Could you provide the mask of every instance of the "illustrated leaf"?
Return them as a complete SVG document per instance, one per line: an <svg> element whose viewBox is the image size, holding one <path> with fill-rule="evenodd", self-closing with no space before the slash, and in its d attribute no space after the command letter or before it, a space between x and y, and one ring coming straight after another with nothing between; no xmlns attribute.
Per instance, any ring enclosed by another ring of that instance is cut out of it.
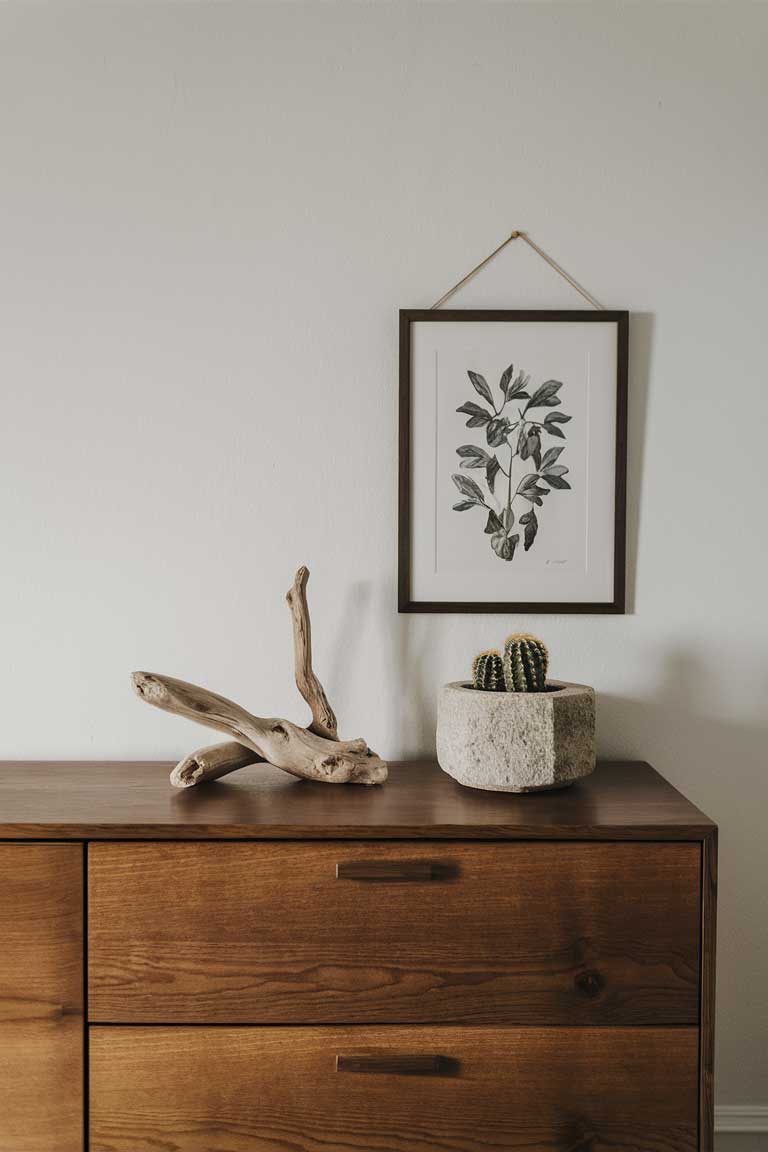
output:
<svg viewBox="0 0 768 1152"><path fill-rule="evenodd" d="M484 531L487 534L500 532L503 528L502 522L498 516L493 510L489 510L489 513L486 525Z"/></svg>
<svg viewBox="0 0 768 1152"><path fill-rule="evenodd" d="M513 399L520 398L528 398L528 394L520 390L525 387L530 377L525 375L521 370L513 381L513 365L510 365L504 372L500 380L500 388L504 396L506 402Z"/></svg>
<svg viewBox="0 0 768 1152"><path fill-rule="evenodd" d="M468 500L457 503L452 506L453 510L460 511L464 511L472 508L478 506L477 502L472 500Z"/></svg>
<svg viewBox="0 0 768 1152"><path fill-rule="evenodd" d="M472 444L467 444L458 447L456 450L458 455L465 457L476 455L487 456L490 460L489 456L481 446Z"/></svg>
<svg viewBox="0 0 768 1152"><path fill-rule="evenodd" d="M545 453L540 466L540 470L543 471L547 469L554 464L564 449L559 446L548 449Z"/></svg>
<svg viewBox="0 0 768 1152"><path fill-rule="evenodd" d="M538 426L530 422L524 422L519 433L517 441L517 451L523 461L533 457L533 459L538 470L541 457L540 453L541 443Z"/></svg>
<svg viewBox="0 0 768 1152"><path fill-rule="evenodd" d="M571 486L562 476L554 474L546 474L542 477L552 488L563 489L570 489Z"/></svg>
<svg viewBox="0 0 768 1152"><path fill-rule="evenodd" d="M498 460L495 455L491 457L486 469L486 482L491 493L494 493L495 480L500 470L500 465Z"/></svg>
<svg viewBox="0 0 768 1152"><path fill-rule="evenodd" d="M476 403L469 401L461 405L456 411L471 416L465 425L468 427L478 427L487 424L491 418L490 414L488 413Z"/></svg>
<svg viewBox="0 0 768 1152"><path fill-rule="evenodd" d="M468 371L468 375L476 391L493 407L493 401L491 391L487 382L483 376L472 371Z"/></svg>
<svg viewBox="0 0 768 1152"><path fill-rule="evenodd" d="M542 476L561 476L567 473L570 470L564 465L557 464L555 465L551 465L545 470L542 469Z"/></svg>
<svg viewBox="0 0 768 1152"><path fill-rule="evenodd" d="M545 406L552 407L560 404L561 402L556 395L562 386L562 383L554 380L549 380L544 383L536 390L526 406L526 411L530 408Z"/></svg>
<svg viewBox="0 0 768 1152"><path fill-rule="evenodd" d="M527 387L531 377L520 371L517 377L508 392L507 400L516 399L529 398L529 394L523 390Z"/></svg>
<svg viewBox="0 0 768 1152"><path fill-rule="evenodd" d="M485 468L491 461L491 456L481 447L473 445L465 445L460 447L456 450L458 455L463 457L459 467L468 468Z"/></svg>
<svg viewBox="0 0 768 1152"><path fill-rule="evenodd" d="M566 423L571 420L570 416L563 413L548 413L545 418L543 426L545 431L556 437L565 439L565 433L556 425Z"/></svg>
<svg viewBox="0 0 768 1152"><path fill-rule="evenodd" d="M520 517L520 524L525 525L524 540L524 549L527 553L534 541L538 530L538 522L533 506L529 511Z"/></svg>
<svg viewBox="0 0 768 1152"><path fill-rule="evenodd" d="M529 473L522 477L517 489L517 494L523 495L526 490L536 486L539 477L537 473Z"/></svg>
<svg viewBox="0 0 768 1152"><path fill-rule="evenodd" d="M491 420L486 429L487 442L492 447L498 447L505 443L510 427L509 421L504 418L497 418Z"/></svg>
<svg viewBox="0 0 768 1152"><path fill-rule="evenodd" d="M501 520L503 526L508 532L513 527L515 520L514 513L510 506L502 511Z"/></svg>
<svg viewBox="0 0 768 1152"><path fill-rule="evenodd" d="M477 503L484 503L483 493L477 483L472 479L466 476L459 474L453 474L452 478L456 486L462 494Z"/></svg>
<svg viewBox="0 0 768 1152"><path fill-rule="evenodd" d="M507 536L503 529L491 535L491 547L496 554L500 556L502 555L502 550L506 545Z"/></svg>
<svg viewBox="0 0 768 1152"><path fill-rule="evenodd" d="M527 487L526 490L519 493L522 497L532 503L541 506L543 502L541 497L546 496L550 490L536 485Z"/></svg>
<svg viewBox="0 0 768 1152"><path fill-rule="evenodd" d="M511 561L513 557L515 549L519 540L519 534L508 536L502 531L494 534L491 538L491 546L495 553L501 558L507 561Z"/></svg>

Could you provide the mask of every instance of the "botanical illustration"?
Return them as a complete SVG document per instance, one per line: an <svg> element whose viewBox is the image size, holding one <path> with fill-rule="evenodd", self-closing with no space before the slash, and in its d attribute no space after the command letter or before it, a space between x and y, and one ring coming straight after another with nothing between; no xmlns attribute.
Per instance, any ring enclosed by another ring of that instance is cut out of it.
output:
<svg viewBox="0 0 768 1152"><path fill-rule="evenodd" d="M533 546L539 527L536 512L552 489L567 490L571 487L565 477L569 469L558 461L565 446L547 446L546 436L566 440L564 426L572 418L561 412L548 412L542 419L537 410L559 407L562 382L546 380L532 394L528 391L530 376L519 370L515 377L512 364L502 373L499 384L501 399L497 407L490 387L483 375L468 370L468 377L485 406L469 400L456 410L468 416L467 428L484 428L489 451L479 445L465 444L457 448L461 469L482 470L485 479L482 485L469 476L457 472L452 478L463 498L452 509L462 512L478 507L488 512L484 532L489 535L491 548L500 559L511 562L520 539L516 526L522 527L525 552ZM545 449L542 455L542 436Z"/></svg>

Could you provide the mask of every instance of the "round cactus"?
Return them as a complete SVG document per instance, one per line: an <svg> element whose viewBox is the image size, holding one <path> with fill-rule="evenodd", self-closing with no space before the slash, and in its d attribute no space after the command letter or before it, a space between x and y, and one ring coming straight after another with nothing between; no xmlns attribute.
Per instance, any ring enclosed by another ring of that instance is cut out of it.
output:
<svg viewBox="0 0 768 1152"><path fill-rule="evenodd" d="M537 637L527 634L512 634L506 639L503 660L503 673L506 691L513 692L541 692L545 690L549 659L547 647Z"/></svg>
<svg viewBox="0 0 768 1152"><path fill-rule="evenodd" d="M497 650L480 652L474 659L472 669L473 685L475 689L490 691L506 691L502 658Z"/></svg>

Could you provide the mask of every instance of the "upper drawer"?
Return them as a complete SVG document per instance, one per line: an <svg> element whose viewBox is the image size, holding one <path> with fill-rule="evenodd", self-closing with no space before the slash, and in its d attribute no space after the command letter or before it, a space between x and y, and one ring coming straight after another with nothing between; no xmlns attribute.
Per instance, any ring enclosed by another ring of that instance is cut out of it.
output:
<svg viewBox="0 0 768 1152"><path fill-rule="evenodd" d="M252 842L228 843L94 843L89 850L89 1019L106 1022L494 1022L550 1024L628 1023L695 1023L698 1018L700 893L700 847L689 843L554 843Z"/></svg>

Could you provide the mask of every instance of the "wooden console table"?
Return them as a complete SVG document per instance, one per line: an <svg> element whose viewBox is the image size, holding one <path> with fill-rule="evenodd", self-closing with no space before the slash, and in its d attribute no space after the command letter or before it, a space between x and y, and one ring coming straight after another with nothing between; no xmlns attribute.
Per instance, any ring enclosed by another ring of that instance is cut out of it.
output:
<svg viewBox="0 0 768 1152"><path fill-rule="evenodd" d="M254 766L219 783L178 793L168 787L168 763L0 763L0 1152L418 1152L610 1152L712 1152L716 827L644 763L602 763L591 777L564 791L519 796L464 790L431 762L392 764L389 782L379 789L302 783L266 766Z"/></svg>

